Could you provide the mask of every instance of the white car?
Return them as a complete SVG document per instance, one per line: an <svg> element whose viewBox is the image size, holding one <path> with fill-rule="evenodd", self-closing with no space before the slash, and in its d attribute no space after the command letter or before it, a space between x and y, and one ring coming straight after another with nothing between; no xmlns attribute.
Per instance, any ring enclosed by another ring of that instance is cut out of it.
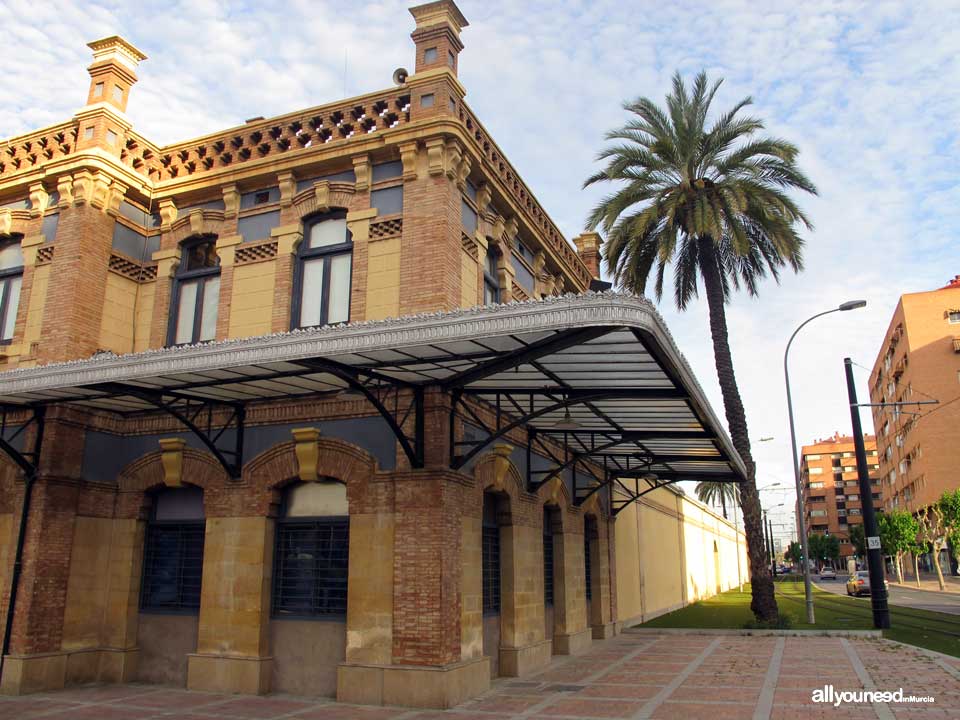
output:
<svg viewBox="0 0 960 720"><path fill-rule="evenodd" d="M833 568L825 567L820 570L819 576L820 580L836 580L837 578L836 572Z"/></svg>

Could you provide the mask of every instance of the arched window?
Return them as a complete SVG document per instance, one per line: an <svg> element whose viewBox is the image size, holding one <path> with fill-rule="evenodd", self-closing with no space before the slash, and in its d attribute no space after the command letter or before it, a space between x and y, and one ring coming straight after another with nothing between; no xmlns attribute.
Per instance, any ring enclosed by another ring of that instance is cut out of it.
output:
<svg viewBox="0 0 960 720"><path fill-rule="evenodd" d="M174 279L168 337L168 345L179 345L214 340L216 336L220 285L220 261L215 248L216 238L205 237L185 242L182 248L182 258Z"/></svg>
<svg viewBox="0 0 960 720"><path fill-rule="evenodd" d="M345 485L333 480L293 484L284 493L281 515L276 524L276 533L272 612L274 617L320 618L340 618L346 616L349 555L349 519Z"/></svg>
<svg viewBox="0 0 960 720"><path fill-rule="evenodd" d="M23 256L19 238L8 238L0 241L0 343L5 344L10 343L13 338L19 305L23 271Z"/></svg>
<svg viewBox="0 0 960 720"><path fill-rule="evenodd" d="M304 238L299 247L294 282L292 328L319 326L346 322L349 320L352 258L352 237L347 227L345 211L337 211L316 218L308 222L304 229Z"/></svg>
<svg viewBox="0 0 960 720"><path fill-rule="evenodd" d="M543 514L543 559L544 581L544 599L545 605L552 606L554 603L554 547L553 524L554 512L550 508L544 507Z"/></svg>
<svg viewBox="0 0 960 720"><path fill-rule="evenodd" d="M482 610L484 615L495 615L500 613L501 607L501 574L500 531L496 514L497 498L489 493L484 493L483 500L482 533L481 539L482 545Z"/></svg>
<svg viewBox="0 0 960 720"><path fill-rule="evenodd" d="M491 245L487 250L484 267L484 292L483 303L486 305L500 303L500 289L498 269L498 254Z"/></svg>
<svg viewBox="0 0 960 720"><path fill-rule="evenodd" d="M197 613L200 603L205 527L202 489L194 487L162 489L154 494L150 517L146 530L140 603L143 611Z"/></svg>

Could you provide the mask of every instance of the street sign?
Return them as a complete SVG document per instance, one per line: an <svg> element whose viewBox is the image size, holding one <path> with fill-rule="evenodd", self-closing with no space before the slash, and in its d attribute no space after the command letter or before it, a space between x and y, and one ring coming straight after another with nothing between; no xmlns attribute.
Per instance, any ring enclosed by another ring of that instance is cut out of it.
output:
<svg viewBox="0 0 960 720"><path fill-rule="evenodd" d="M868 549L881 549L880 537L876 536L872 536L867 538L867 543Z"/></svg>

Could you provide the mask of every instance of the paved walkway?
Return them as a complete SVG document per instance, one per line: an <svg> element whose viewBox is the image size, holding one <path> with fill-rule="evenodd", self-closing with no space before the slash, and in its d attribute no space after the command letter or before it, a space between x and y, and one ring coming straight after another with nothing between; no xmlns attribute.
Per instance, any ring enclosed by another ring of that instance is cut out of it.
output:
<svg viewBox="0 0 960 720"><path fill-rule="evenodd" d="M929 720L960 717L960 660L944 660L884 640L811 637L751 637L724 635L670 635L627 632L609 641L596 644L588 655L559 659L535 677L499 680L487 694L446 712L345 705L329 701L277 695L264 697L227 696L145 685L93 686L19 698L0 698L0 719L53 718L60 720L143 720L164 718L182 720L247 720L251 718L297 720L592 720L677 718L682 720L864 718ZM838 707L810 702L812 690L831 682L837 691L872 689L895 691L902 687L907 694L935 696L935 704L854 703Z"/></svg>

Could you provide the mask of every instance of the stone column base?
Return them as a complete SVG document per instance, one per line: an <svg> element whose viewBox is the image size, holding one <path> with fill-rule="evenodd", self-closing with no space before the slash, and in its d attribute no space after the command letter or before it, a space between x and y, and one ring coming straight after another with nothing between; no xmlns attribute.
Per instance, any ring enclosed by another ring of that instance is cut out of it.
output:
<svg viewBox="0 0 960 720"><path fill-rule="evenodd" d="M598 640L608 639L617 634L617 629L615 623L608 623L604 624L596 624L592 626L592 638Z"/></svg>
<svg viewBox="0 0 960 720"><path fill-rule="evenodd" d="M553 653L559 655L577 655L585 652L589 650L592 644L593 635L591 627L578 632L565 634L555 634L553 638Z"/></svg>
<svg viewBox="0 0 960 720"><path fill-rule="evenodd" d="M17 695L62 689L66 686L96 682L117 683L129 682L136 679L139 650L135 648L86 648L82 649L31 655L7 655L4 662L3 676L0 680L0 694Z"/></svg>
<svg viewBox="0 0 960 720"><path fill-rule="evenodd" d="M546 640L524 647L514 648L501 646L499 652L499 675L506 677L523 677L539 670L549 665L552 655L552 640Z"/></svg>
<svg viewBox="0 0 960 720"><path fill-rule="evenodd" d="M226 693L249 694L265 694L269 692L273 657L251 657L205 654L196 653L187 655L187 689Z"/></svg>
<svg viewBox="0 0 960 720"><path fill-rule="evenodd" d="M409 707L444 709L451 708L490 689L490 662L488 656L475 659L442 666L377 665L347 663L339 664L337 682L337 701L357 704L380 705L393 705Z"/></svg>

